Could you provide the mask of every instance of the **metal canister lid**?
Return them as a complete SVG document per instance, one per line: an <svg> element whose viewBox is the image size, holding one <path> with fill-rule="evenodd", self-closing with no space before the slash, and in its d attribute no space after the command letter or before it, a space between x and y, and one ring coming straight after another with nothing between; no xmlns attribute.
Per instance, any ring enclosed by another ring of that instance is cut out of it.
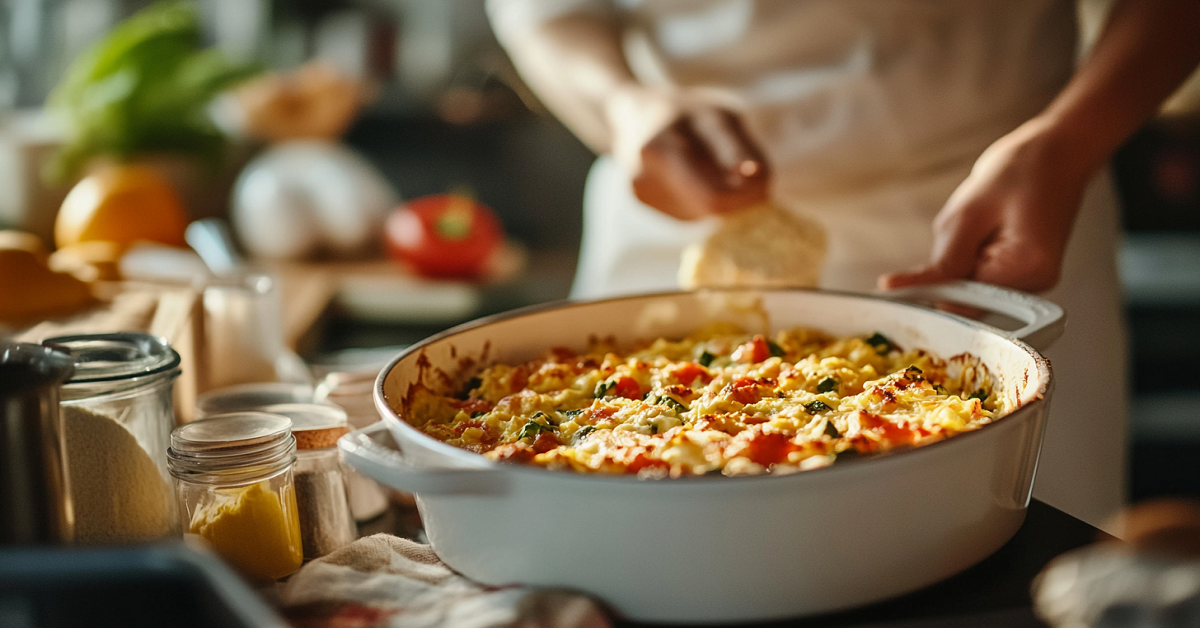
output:
<svg viewBox="0 0 1200 628"><path fill-rule="evenodd" d="M262 407L263 411L289 417L292 422L292 432L296 439L298 450L322 449L336 446L337 439L348 432L346 411L334 405L315 403L293 403L289 404L276 404Z"/></svg>
<svg viewBox="0 0 1200 628"><path fill-rule="evenodd" d="M157 381L160 377L177 375L181 358L164 338L140 333L125 332L119 333L74 335L49 338L44 341L43 345L65 349L75 360L75 372L63 388L63 400L69 400L131 389L150 381Z"/></svg>

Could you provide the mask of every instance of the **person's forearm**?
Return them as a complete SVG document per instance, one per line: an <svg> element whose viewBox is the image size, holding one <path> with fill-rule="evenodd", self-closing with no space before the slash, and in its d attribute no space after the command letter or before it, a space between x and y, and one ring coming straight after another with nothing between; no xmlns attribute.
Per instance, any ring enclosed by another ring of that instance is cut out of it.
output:
<svg viewBox="0 0 1200 628"><path fill-rule="evenodd" d="M613 24L600 16L589 14L575 14L557 18L537 27L519 41L509 42L508 51L522 77L551 111L596 152L608 152L611 147L611 135L604 108L605 99L616 90L637 82L626 62L618 33Z"/></svg>
<svg viewBox="0 0 1200 628"><path fill-rule="evenodd" d="M1112 10L1108 24L1090 53L1061 93L1034 122L1059 142L1065 157L1078 166L1081 176L1088 176L1103 165L1123 142L1154 115L1161 104L1200 63L1200 0L1120 0Z"/></svg>

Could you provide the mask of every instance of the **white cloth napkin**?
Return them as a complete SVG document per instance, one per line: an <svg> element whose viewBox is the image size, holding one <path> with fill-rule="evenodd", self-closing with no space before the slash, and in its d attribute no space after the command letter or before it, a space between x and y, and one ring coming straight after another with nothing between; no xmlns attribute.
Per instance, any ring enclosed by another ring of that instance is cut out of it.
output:
<svg viewBox="0 0 1200 628"><path fill-rule="evenodd" d="M578 593L513 586L491 587L476 583L453 571L440 560L429 546L384 534L377 534L357 541L306 565L288 580L278 594L285 614L296 628L394 628L431 628L449 626L460 628L610 628L610 622L594 601Z"/></svg>

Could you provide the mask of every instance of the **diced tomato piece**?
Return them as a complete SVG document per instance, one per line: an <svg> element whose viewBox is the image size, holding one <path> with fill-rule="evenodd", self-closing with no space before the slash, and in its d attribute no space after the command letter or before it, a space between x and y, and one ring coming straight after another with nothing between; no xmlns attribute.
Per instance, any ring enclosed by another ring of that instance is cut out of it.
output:
<svg viewBox="0 0 1200 628"><path fill-rule="evenodd" d="M698 364L692 363L683 363L676 367L672 372L673 377L681 384L690 386L696 379L701 379L701 381L707 384L713 378L706 368Z"/></svg>
<svg viewBox="0 0 1200 628"><path fill-rule="evenodd" d="M552 434L548 432L541 432L537 437L534 442L531 449L535 452L540 453L544 453L552 450L558 447L559 443L556 437Z"/></svg>
<svg viewBox="0 0 1200 628"><path fill-rule="evenodd" d="M529 375L528 368L522 365L515 369L511 376L510 383L510 391L514 393L519 392L527 386L529 381Z"/></svg>
<svg viewBox="0 0 1200 628"><path fill-rule="evenodd" d="M761 393L759 389L759 382L752 378L743 377L736 380L730 385L732 399L745 405L750 405L758 402L761 398Z"/></svg>
<svg viewBox="0 0 1200 628"><path fill-rule="evenodd" d="M627 376L622 376L615 379L613 393L614 395L628 399L641 399L643 394L640 386L636 380Z"/></svg>
<svg viewBox="0 0 1200 628"><path fill-rule="evenodd" d="M464 431L470 428L483 428L483 422L478 420L468 420L457 424L454 428L455 435L461 437Z"/></svg>
<svg viewBox="0 0 1200 628"><path fill-rule="evenodd" d="M855 415L859 430L850 437L851 442L856 450L863 452L877 451L881 448L910 444L916 441L920 436L920 429L910 424L900 424L894 423L876 414L860 410Z"/></svg>
<svg viewBox="0 0 1200 628"><path fill-rule="evenodd" d="M489 412L494 408L493 404L485 400L469 398L465 400L454 400L450 403L468 414L474 414L478 412Z"/></svg>
<svg viewBox="0 0 1200 628"><path fill-rule="evenodd" d="M735 361L741 363L756 363L764 361L770 357L770 348L765 338L761 335L755 335L752 340L738 347L730 357Z"/></svg>
<svg viewBox="0 0 1200 628"><path fill-rule="evenodd" d="M662 460L651 459L647 457L643 453L639 453L627 466L627 473L635 474L643 469L648 468L670 468L669 464Z"/></svg>
<svg viewBox="0 0 1200 628"><path fill-rule="evenodd" d="M498 460L505 461L528 463L533 459L536 453L522 443L514 443L500 446L495 449Z"/></svg>
<svg viewBox="0 0 1200 628"><path fill-rule="evenodd" d="M792 442L786 434L778 433L760 433L754 435L747 443L741 454L754 462L764 466L786 462L788 453L798 450L799 446Z"/></svg>

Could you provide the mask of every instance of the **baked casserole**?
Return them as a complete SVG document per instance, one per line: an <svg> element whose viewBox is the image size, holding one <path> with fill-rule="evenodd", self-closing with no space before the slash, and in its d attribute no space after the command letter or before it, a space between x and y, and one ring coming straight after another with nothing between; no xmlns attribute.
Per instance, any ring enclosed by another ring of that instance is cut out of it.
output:
<svg viewBox="0 0 1200 628"><path fill-rule="evenodd" d="M881 333L837 338L812 329L794 328L768 336L747 333L731 324L713 324L681 340L659 339L623 350L612 340L594 339L584 354L559 347L525 364L492 364L447 394L416 386L406 401L407 419L428 436L496 460L524 463L554 469L659 477L675 477L717 473L732 475L793 472L825 466L842 457L923 445L981 427L1010 410L1003 396L992 394L993 381L979 359L967 353L944 359L922 350L901 348Z"/></svg>

